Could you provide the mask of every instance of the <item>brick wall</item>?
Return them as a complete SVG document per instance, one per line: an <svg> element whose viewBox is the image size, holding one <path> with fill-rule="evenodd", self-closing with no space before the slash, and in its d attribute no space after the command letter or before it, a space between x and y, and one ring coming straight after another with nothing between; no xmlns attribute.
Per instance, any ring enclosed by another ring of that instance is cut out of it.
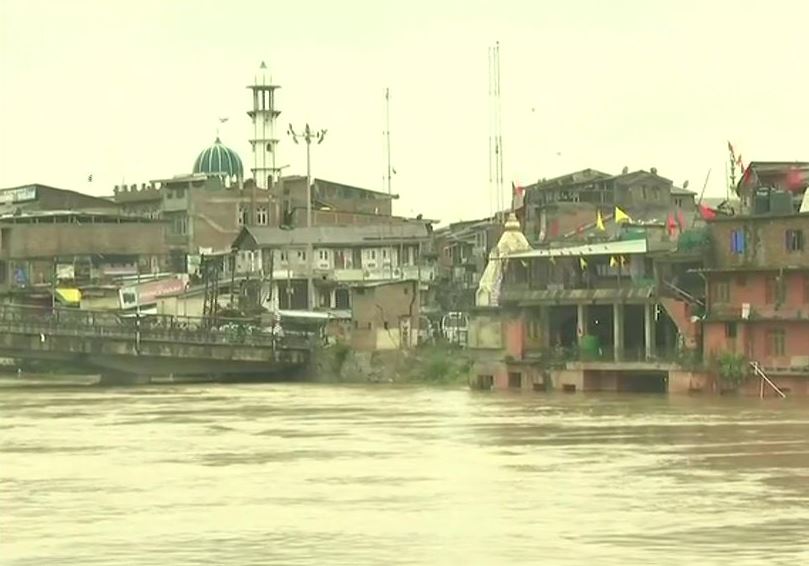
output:
<svg viewBox="0 0 809 566"><path fill-rule="evenodd" d="M809 215L786 217L772 217L762 216L738 217L728 220L718 220L709 223L716 267L728 267L747 266L772 268L790 266L809 267ZM799 251L788 251L786 244L786 230L800 230L803 235L803 249ZM743 252L734 252L732 246L733 231L744 234Z"/></svg>
<svg viewBox="0 0 809 566"><path fill-rule="evenodd" d="M136 254L155 255L163 255L167 252L164 240L164 225L160 223L112 223L76 224L72 223L36 224L17 224L0 226L2 230L2 254L5 259L101 254L132 255Z"/></svg>

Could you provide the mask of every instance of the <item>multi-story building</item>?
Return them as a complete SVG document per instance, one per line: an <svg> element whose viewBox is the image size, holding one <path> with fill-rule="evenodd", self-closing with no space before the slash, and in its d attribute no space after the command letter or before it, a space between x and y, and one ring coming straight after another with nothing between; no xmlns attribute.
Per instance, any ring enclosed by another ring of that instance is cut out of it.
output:
<svg viewBox="0 0 809 566"><path fill-rule="evenodd" d="M707 310L703 326L703 349L707 363L713 363L726 352L737 354L747 361L758 363L780 388L802 394L809 394L809 240L809 213L780 215L756 214L717 218L709 223L713 250L712 267L704 272L708 293ZM757 393L760 383L753 379L746 386Z"/></svg>
<svg viewBox="0 0 809 566"><path fill-rule="evenodd" d="M615 207L619 207L637 221L657 219L664 223L668 214L678 215L680 211L688 217L695 211L694 192L674 186L672 181L657 174L657 170L628 172L626 167L621 175L613 175L590 169L583 170L549 180L544 180L526 187L524 202L524 233L531 243L540 243L575 237L593 225L598 210L605 219L611 217Z"/></svg>
<svg viewBox="0 0 809 566"><path fill-rule="evenodd" d="M379 217L390 217L392 213L392 201L399 196L320 179L313 178L311 191L313 219L313 225L374 223L379 221ZM301 227L306 226L307 203L306 176L287 176L280 179L279 183L270 190L272 199L276 203L272 225L280 226Z"/></svg>
<svg viewBox="0 0 809 566"><path fill-rule="evenodd" d="M435 278L435 264L422 253L429 241L431 230L430 225L420 221L346 226L327 226L307 228L285 229L273 227L245 227L233 243L234 250L253 254L256 260L240 267L241 273L252 273L266 282L268 286L265 303L270 309L350 309L350 289L354 286L377 281L416 279L425 287ZM310 268L314 285L314 304L310 305L307 296L308 277ZM308 258L308 248L311 243L313 256Z"/></svg>
<svg viewBox="0 0 809 566"><path fill-rule="evenodd" d="M500 238L503 231L503 223L491 218L454 223L436 230L433 237L433 246L437 260L438 274L437 299L444 311L465 311L475 306L475 295L481 277L489 261L489 254Z"/></svg>
<svg viewBox="0 0 809 566"><path fill-rule="evenodd" d="M481 283L499 287L488 292L497 299L478 301L481 306L469 326L469 347L487 352L476 371L479 383L502 387L551 387L568 390L647 390L666 391L671 372L680 371L676 361L689 345L695 345L695 330L691 315L692 305L700 301L676 284L691 265L671 260L677 253L677 242L627 232L624 237L597 242L516 251L500 258L502 273ZM513 218L506 226L505 238L520 227Z"/></svg>
<svg viewBox="0 0 809 566"><path fill-rule="evenodd" d="M0 289L13 294L28 294L39 289L48 294L50 289L62 284L77 287L98 283L108 283L123 275L149 274L159 272L166 255L163 223L147 219L89 212L45 211L0 216Z"/></svg>

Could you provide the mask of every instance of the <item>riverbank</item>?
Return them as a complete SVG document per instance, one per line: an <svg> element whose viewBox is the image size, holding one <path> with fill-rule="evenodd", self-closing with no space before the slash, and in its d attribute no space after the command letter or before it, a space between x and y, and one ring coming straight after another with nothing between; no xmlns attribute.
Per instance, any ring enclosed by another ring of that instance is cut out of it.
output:
<svg viewBox="0 0 809 566"><path fill-rule="evenodd" d="M469 373L473 364L473 358L468 351L458 347L444 344L423 346L410 350L401 350L366 352L357 352L342 344L337 344L319 350L311 367L311 379L318 382L367 383L418 383L448 385L464 385L468 383Z"/></svg>

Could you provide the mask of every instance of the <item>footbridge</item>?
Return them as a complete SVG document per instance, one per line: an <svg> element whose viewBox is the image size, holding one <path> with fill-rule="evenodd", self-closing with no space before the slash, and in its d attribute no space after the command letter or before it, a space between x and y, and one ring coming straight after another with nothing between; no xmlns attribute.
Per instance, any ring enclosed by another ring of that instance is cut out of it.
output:
<svg viewBox="0 0 809 566"><path fill-rule="evenodd" d="M127 376L161 376L238 377L269 378L291 375L306 366L314 345L311 338L304 336L277 336L243 320L221 321L215 325L203 319L171 316L122 316L111 312L68 309L48 309L3 305L0 309L0 355L8 358L47 360L83 367L99 372L113 380Z"/></svg>

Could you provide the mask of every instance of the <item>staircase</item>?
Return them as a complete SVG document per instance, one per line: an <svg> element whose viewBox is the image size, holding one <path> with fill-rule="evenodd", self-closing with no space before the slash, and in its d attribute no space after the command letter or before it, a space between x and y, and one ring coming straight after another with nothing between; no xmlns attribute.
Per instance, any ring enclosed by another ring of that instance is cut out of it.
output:
<svg viewBox="0 0 809 566"><path fill-rule="evenodd" d="M772 381L766 374L758 362L754 361L750 361L750 367L752 368L755 375L760 378L760 398L764 398L764 387L765 383L771 387L781 398L786 398L786 394L779 388Z"/></svg>
<svg viewBox="0 0 809 566"><path fill-rule="evenodd" d="M705 305L704 301L700 300L684 290L678 287L672 283L668 281L664 280L663 283L665 288L671 292L680 299L685 301L692 305L702 307L706 306Z"/></svg>

